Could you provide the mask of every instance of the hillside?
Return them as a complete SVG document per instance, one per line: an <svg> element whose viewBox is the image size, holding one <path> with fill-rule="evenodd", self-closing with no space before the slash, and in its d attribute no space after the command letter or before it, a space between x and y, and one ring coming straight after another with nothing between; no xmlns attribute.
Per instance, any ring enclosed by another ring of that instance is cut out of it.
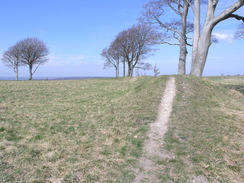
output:
<svg viewBox="0 0 244 183"><path fill-rule="evenodd" d="M133 171L136 166L137 160L141 153L141 147L148 124L152 122L156 119L158 106L164 86L167 77L142 77L138 78L81 80L71 81L0 81L0 178L2 182L83 182L129 182L134 179Z"/></svg>
<svg viewBox="0 0 244 183"><path fill-rule="evenodd" d="M227 89L221 85L217 84L197 78L188 76L186 77L177 77L177 87L178 93L174 105L169 130L165 139L166 142L165 147L169 153L173 154L175 158L160 163L167 165L162 171L164 171L162 178L165 182L173 181L174 182L187 182L189 178L198 176L203 178L207 178L209 182L234 182L239 183L244 181L244 146L243 142L244 136L244 99L243 95L233 90Z"/></svg>
<svg viewBox="0 0 244 183"><path fill-rule="evenodd" d="M139 159L142 155L142 147L150 124L156 120L158 107L167 81L169 77L165 76L151 77L62 81L0 81L0 177L2 182L117 182L133 182ZM164 159L155 159L159 182L187 182L197 177L213 182L243 182L244 168L243 132L244 106L244 96L236 91L228 89L219 84L189 76L175 76L177 91L169 124L162 148L168 156Z"/></svg>

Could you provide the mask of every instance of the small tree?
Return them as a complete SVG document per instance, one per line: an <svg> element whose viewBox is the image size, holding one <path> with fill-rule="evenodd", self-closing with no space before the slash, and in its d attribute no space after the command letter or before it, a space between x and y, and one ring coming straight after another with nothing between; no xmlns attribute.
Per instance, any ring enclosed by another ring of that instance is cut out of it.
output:
<svg viewBox="0 0 244 183"><path fill-rule="evenodd" d="M101 56L105 59L104 68L109 67L113 67L115 68L116 76L117 77L119 77L119 65L121 57L119 53L118 45L116 41L117 40L113 41L110 45L109 48L107 48L103 49L102 54L101 52Z"/></svg>
<svg viewBox="0 0 244 183"><path fill-rule="evenodd" d="M143 63L143 59L147 58L151 53L153 50L154 52L153 46L155 46L160 38L160 34L159 34L149 25L144 23L140 23L140 24L135 25L130 28L119 33L115 40L117 45L117 49L119 50L119 54L122 58L123 59L121 60L126 62L128 66L128 71L127 76L132 77L133 75L133 69L139 66L143 69L147 69L148 64Z"/></svg>
<svg viewBox="0 0 244 183"><path fill-rule="evenodd" d="M16 46L20 49L21 53L21 62L23 65L27 65L29 68L29 80L32 80L32 77L34 73L35 73L39 66L43 64L48 61L48 59L47 57L49 53L49 49L47 47L45 43L40 40L36 38L27 38L17 43Z"/></svg>
<svg viewBox="0 0 244 183"><path fill-rule="evenodd" d="M11 47L5 52L4 53L2 57L2 59L3 63L12 68L16 74L16 80L18 80L18 72L19 66L24 65L20 62L21 60L21 56L22 56L20 48L16 45L15 45Z"/></svg>
<svg viewBox="0 0 244 183"><path fill-rule="evenodd" d="M147 70L151 70L152 68L151 64L140 61L141 62L137 62L139 63L135 66L135 69L137 69L137 76L140 76L140 69L146 71Z"/></svg>
<svg viewBox="0 0 244 183"><path fill-rule="evenodd" d="M159 75L160 73L159 68L158 70L157 66L156 64L153 68L154 75L155 77Z"/></svg>

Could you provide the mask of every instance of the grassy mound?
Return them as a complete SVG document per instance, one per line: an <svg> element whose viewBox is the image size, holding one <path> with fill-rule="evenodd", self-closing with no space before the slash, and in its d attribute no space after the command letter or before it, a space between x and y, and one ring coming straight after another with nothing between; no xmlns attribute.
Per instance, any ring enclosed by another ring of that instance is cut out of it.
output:
<svg viewBox="0 0 244 183"><path fill-rule="evenodd" d="M149 122L150 123L155 120L157 114L157 110L164 88L167 77L142 77L138 78L112 79L106 79L71 81L0 81L0 178L1 182L66 182L131 182L134 177L133 170L141 153L141 148Z"/></svg>
<svg viewBox="0 0 244 183"><path fill-rule="evenodd" d="M244 97L239 93L234 91L228 90L220 85L216 85L211 82L193 77L188 76L184 77L177 77L177 87L178 93L175 101L168 132L165 138L165 147L175 158L167 160L160 163L166 165L162 169L163 174L161 178L163 182L187 182L191 177L198 176L204 176L210 182L243 182L244 168L244 151L243 147L244 131Z"/></svg>

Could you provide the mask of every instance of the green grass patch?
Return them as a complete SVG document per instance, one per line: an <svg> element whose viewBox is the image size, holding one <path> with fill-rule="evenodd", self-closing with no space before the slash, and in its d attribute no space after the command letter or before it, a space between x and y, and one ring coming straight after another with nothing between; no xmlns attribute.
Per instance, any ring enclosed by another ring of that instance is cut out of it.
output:
<svg viewBox="0 0 244 183"><path fill-rule="evenodd" d="M156 118L158 105L161 99L167 77L141 77L138 78L104 79L72 81L0 81L0 88L0 178L1 182L101 182L131 182L134 177L133 171L137 164L138 157L140 157L142 146L149 123L153 122Z"/></svg>

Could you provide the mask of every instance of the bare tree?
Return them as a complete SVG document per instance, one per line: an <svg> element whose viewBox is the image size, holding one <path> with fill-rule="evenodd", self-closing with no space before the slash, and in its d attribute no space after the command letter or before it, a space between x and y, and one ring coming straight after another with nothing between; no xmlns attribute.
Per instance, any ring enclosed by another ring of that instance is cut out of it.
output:
<svg viewBox="0 0 244 183"><path fill-rule="evenodd" d="M194 0L194 40L193 44L192 61L191 70L190 74L201 77L205 66L209 48L211 44L211 36L213 28L219 23L229 18L235 18L235 19L244 21L244 17L234 14L233 13L238 10L238 9L244 5L244 0L237 0L228 8L221 13L219 15L215 16L215 11L219 1L217 0L208 0L208 4L205 22L201 31L200 14L200 0Z"/></svg>
<svg viewBox="0 0 244 183"><path fill-rule="evenodd" d="M157 66L156 64L153 68L154 75L155 77L159 75L160 73L159 68L158 70Z"/></svg>
<svg viewBox="0 0 244 183"><path fill-rule="evenodd" d="M149 66L142 61L149 56L156 49L152 48L157 44L157 42L160 38L160 34L157 33L155 29L154 29L149 25L144 23L140 23L136 25L134 25L128 29L123 31L118 34L115 40L118 45L119 53L122 58L122 61L126 62L128 66L128 71L127 76L132 77L133 75L133 69L137 66L141 66L141 69L147 69L147 66Z"/></svg>
<svg viewBox="0 0 244 183"><path fill-rule="evenodd" d="M140 76L140 69L146 71L147 70L151 70L152 68L151 64L150 63L146 63L141 61L140 60L134 68L135 69L137 69L137 76Z"/></svg>
<svg viewBox="0 0 244 183"><path fill-rule="evenodd" d="M113 67L115 68L116 76L117 77L119 77L119 68L120 58L121 58L119 54L119 50L117 49L116 48L115 42L114 42L109 46L111 47L103 49L102 54L101 52L101 56L105 59L104 68L109 67Z"/></svg>
<svg viewBox="0 0 244 183"><path fill-rule="evenodd" d="M48 59L47 57L49 53L49 49L47 47L45 43L40 40L36 38L27 38L23 40L16 43L16 46L20 49L21 53L21 64L26 65L29 67L29 80L32 80L32 77L34 73L35 73L39 66L43 64L48 61Z"/></svg>
<svg viewBox="0 0 244 183"><path fill-rule="evenodd" d="M4 53L2 57L2 59L3 63L12 68L16 74L16 79L17 81L19 77L18 74L19 66L24 65L20 62L21 60L21 52L20 48L16 45L15 45L11 47L5 52Z"/></svg>
<svg viewBox="0 0 244 183"><path fill-rule="evenodd" d="M143 19L149 23L157 25L163 30L163 34L161 42L163 44L176 45L180 47L180 51L178 69L178 74L186 74L186 63L187 49L187 45L191 45L187 41L187 34L193 31L193 24L187 22L187 17L189 8L191 4L192 0L151 0L144 6ZM172 19L169 21L169 17L172 13L179 16L179 17ZM173 37L177 42L171 41L169 40Z"/></svg>

